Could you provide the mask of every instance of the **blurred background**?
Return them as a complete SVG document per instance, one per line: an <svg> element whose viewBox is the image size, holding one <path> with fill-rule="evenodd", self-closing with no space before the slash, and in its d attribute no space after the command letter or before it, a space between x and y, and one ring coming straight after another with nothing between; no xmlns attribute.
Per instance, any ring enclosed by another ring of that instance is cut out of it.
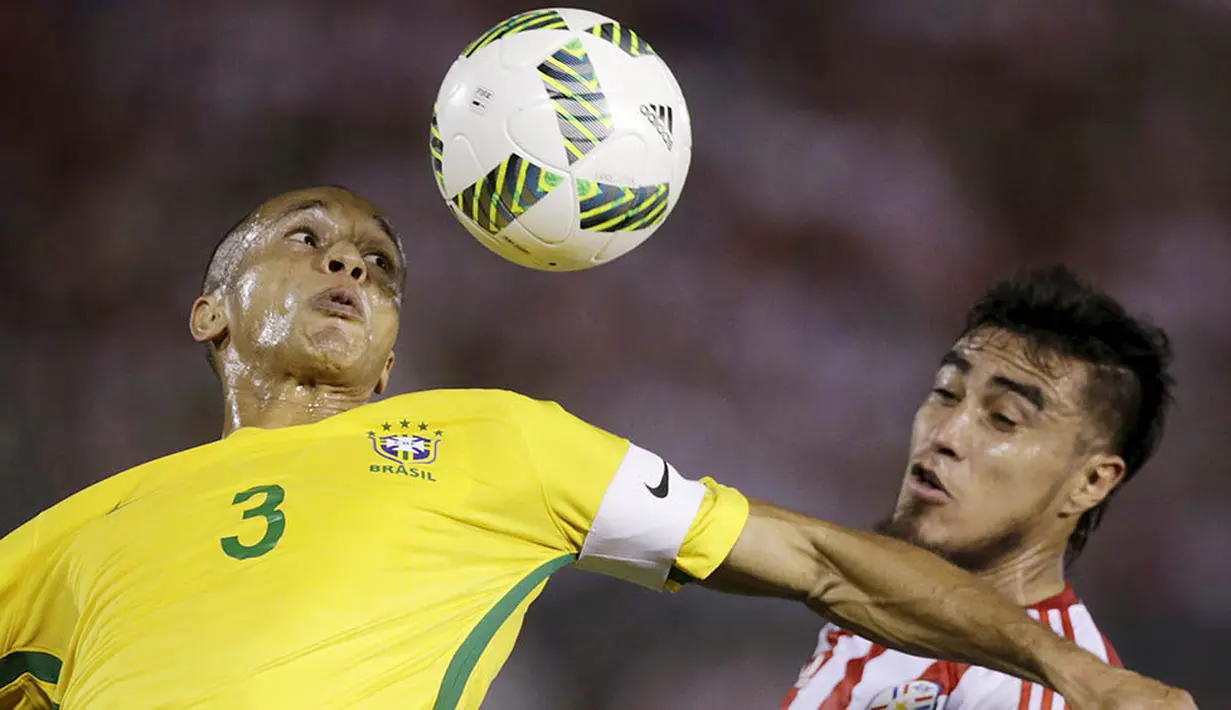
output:
<svg viewBox="0 0 1231 710"><path fill-rule="evenodd" d="M453 221L433 186L427 151L428 120L439 81L461 48L492 24L529 6L493 0L218 1L44 0L0 3L0 225L5 321L0 337L5 406L0 407L0 528L6 532L45 507L116 471L218 437L222 412L216 383L186 328L188 309L215 241L243 214L273 193L318 183L345 184L381 204L408 244L410 281L393 392L454 385L502 387L561 402L577 414L660 452L691 476L712 475L753 495L852 525L867 526L889 510L904 466L911 417L973 297L1020 264L1064 261L1165 326L1176 340L1179 406L1160 454L1116 502L1076 569L1076 585L1129 666L1192 690L1206 708L1225 705L1231 642L1231 366L1231 5L1224 0L1048 0L979 2L956 0L594 0L586 6L635 27L671 65L689 100L695 137L693 168L676 214L645 246L607 267L579 274L545 274L514 267L488 252ZM498 710L775 708L814 646L819 620L791 604L726 598L698 589L663 596L570 570L559 575L530 613L521 645L484 706Z"/></svg>

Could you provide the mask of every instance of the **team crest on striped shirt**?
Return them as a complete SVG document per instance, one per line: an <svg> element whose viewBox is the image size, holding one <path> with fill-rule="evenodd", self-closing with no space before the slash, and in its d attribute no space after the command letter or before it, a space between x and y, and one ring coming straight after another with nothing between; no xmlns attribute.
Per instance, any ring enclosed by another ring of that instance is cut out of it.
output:
<svg viewBox="0 0 1231 710"><path fill-rule="evenodd" d="M866 710L936 710L943 690L941 686L934 682L922 680L916 680L905 684L885 689L876 694Z"/></svg>

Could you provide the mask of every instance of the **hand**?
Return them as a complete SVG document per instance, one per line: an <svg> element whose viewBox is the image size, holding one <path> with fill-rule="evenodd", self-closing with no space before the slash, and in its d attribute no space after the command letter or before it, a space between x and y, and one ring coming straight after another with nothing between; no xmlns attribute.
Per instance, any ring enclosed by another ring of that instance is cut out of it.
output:
<svg viewBox="0 0 1231 710"><path fill-rule="evenodd" d="M1064 696L1072 710L1198 710L1194 699L1186 692L1126 670L1105 666L1091 682L1082 683L1082 691L1071 691Z"/></svg>

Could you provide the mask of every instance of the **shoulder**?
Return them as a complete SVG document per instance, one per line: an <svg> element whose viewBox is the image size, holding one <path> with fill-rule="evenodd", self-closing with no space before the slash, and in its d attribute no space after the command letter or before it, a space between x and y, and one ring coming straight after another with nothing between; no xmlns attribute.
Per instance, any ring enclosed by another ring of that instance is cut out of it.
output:
<svg viewBox="0 0 1231 710"><path fill-rule="evenodd" d="M131 497L150 473L172 457L165 457L111 476L97 482L46 509L4 537L0 546L0 566L10 565L19 559L48 560L55 558L57 550L69 543L78 531L90 523L106 515Z"/></svg>
<svg viewBox="0 0 1231 710"><path fill-rule="evenodd" d="M180 468L184 460L213 445L205 445L159 458L107 477L81 490L42 512L34 520L52 528L70 527L77 524L82 524L110 512L114 507L135 495L140 489L166 477Z"/></svg>
<svg viewBox="0 0 1231 710"><path fill-rule="evenodd" d="M135 498L177 476L198 469L201 461L219 455L226 450L221 440L196 446L151 460L102 479L77 492L44 510L8 536L27 534L38 540L40 547L66 539L82 527L95 520L103 517Z"/></svg>
<svg viewBox="0 0 1231 710"><path fill-rule="evenodd" d="M985 668L970 668L956 688L953 698L954 707L979 708L1048 707L1054 695L1053 691ZM1076 595L1071 585L1067 585L1061 594L1025 608L1028 614L1033 618L1051 627L1054 632L1069 639L1112 665L1121 666L1120 660L1113 647L1096 625L1088 608Z"/></svg>

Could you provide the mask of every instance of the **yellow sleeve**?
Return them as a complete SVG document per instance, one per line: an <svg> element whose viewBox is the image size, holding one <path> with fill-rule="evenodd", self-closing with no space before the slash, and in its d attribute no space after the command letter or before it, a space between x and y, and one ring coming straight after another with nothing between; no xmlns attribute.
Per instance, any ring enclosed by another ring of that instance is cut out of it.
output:
<svg viewBox="0 0 1231 710"><path fill-rule="evenodd" d="M519 427L532 458L550 514L573 552L581 551L617 472L633 447L628 440L593 426L569 413L555 403L524 399L517 414ZM706 578L725 560L747 521L749 507L746 498L736 489L721 485L710 478L703 478L704 495L674 561L674 568L684 575L673 574L667 588L676 589L681 581Z"/></svg>
<svg viewBox="0 0 1231 710"><path fill-rule="evenodd" d="M729 554L743 530L749 516L749 504L747 498L737 489L722 485L709 476L700 480L708 489L701 508L689 531L676 561L675 567L693 579L706 579L719 567ZM673 577L668 586L675 591L679 584L689 580Z"/></svg>
<svg viewBox="0 0 1231 710"><path fill-rule="evenodd" d="M62 604L53 570L57 566L53 551L44 542L55 534L45 536L44 519L40 515L0 540L0 709L52 707L51 697L58 681L65 653L75 620L75 610Z"/></svg>
<svg viewBox="0 0 1231 710"><path fill-rule="evenodd" d="M550 516L567 541L568 548L575 552L580 550L609 483L629 447L628 441L591 425L572 415L554 403L522 398L515 415L523 441L530 452L532 467L543 490Z"/></svg>
<svg viewBox="0 0 1231 710"><path fill-rule="evenodd" d="M131 487L122 474L88 488L40 514L0 540L0 710L52 708L55 689L79 617L68 580L70 565L68 552L73 538L83 525L106 514Z"/></svg>

